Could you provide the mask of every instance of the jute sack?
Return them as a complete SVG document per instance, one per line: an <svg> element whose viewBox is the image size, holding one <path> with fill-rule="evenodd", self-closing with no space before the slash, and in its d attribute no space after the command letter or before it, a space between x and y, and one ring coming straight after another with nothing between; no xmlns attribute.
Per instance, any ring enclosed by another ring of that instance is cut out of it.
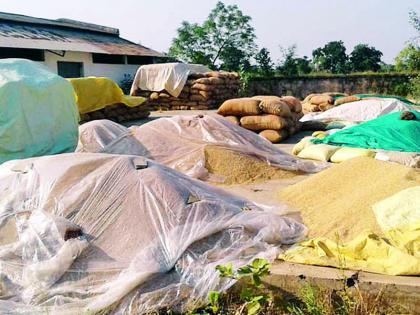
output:
<svg viewBox="0 0 420 315"><path fill-rule="evenodd" d="M286 129L282 129L280 130L264 130L259 133L259 135L270 141L272 143L278 143L280 142L288 137L288 132Z"/></svg>
<svg viewBox="0 0 420 315"><path fill-rule="evenodd" d="M212 91L216 88L215 87L214 85L210 85L204 84L196 83L192 85L191 88L194 89L205 91Z"/></svg>
<svg viewBox="0 0 420 315"><path fill-rule="evenodd" d="M322 111L326 111L334 107L335 106L329 103L322 103L318 105L319 110Z"/></svg>
<svg viewBox="0 0 420 315"><path fill-rule="evenodd" d="M296 98L292 96L285 96L281 97L282 102L283 101L287 104L292 112L301 112L302 110L302 105L300 101Z"/></svg>
<svg viewBox="0 0 420 315"><path fill-rule="evenodd" d="M312 103L306 102L308 103L304 103L302 104L303 110L303 111L307 113L310 112L316 112L320 111L318 105L310 104Z"/></svg>
<svg viewBox="0 0 420 315"><path fill-rule="evenodd" d="M345 97L335 100L334 105L337 106L347 103L353 102L355 101L359 101L360 99L359 97L352 95L353 96L349 96Z"/></svg>
<svg viewBox="0 0 420 315"><path fill-rule="evenodd" d="M279 130L287 127L287 123L284 118L276 115L262 115L258 116L246 116L241 118L240 121L241 126L247 129L257 131L268 129L275 130Z"/></svg>
<svg viewBox="0 0 420 315"><path fill-rule="evenodd" d="M260 105L259 106L263 113L281 116L284 117L290 117L291 115L291 111L289 107L280 97L276 96L254 96L253 99L256 99L261 101Z"/></svg>
<svg viewBox="0 0 420 315"><path fill-rule="evenodd" d="M232 123L236 125L240 125L240 122L238 117L234 116L225 116L224 118Z"/></svg>
<svg viewBox="0 0 420 315"><path fill-rule="evenodd" d="M311 98L319 94L312 93L308 95L307 95L303 101L301 102L304 103L310 102Z"/></svg>
<svg viewBox="0 0 420 315"><path fill-rule="evenodd" d="M328 95L317 95L310 98L310 103L313 104L318 105L323 103L334 104L334 100L332 96Z"/></svg>
<svg viewBox="0 0 420 315"><path fill-rule="evenodd" d="M226 101L220 106L218 110L218 114L225 116L238 116L259 115L261 112L259 107L260 101L255 99L249 98L238 98L236 99L231 99Z"/></svg>

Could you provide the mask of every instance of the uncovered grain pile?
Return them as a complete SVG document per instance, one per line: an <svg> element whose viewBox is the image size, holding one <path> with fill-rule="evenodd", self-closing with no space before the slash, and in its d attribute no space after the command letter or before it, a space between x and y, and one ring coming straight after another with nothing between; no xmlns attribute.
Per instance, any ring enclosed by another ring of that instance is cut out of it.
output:
<svg viewBox="0 0 420 315"><path fill-rule="evenodd" d="M299 120L303 115L302 110L302 106L299 100L291 96L285 96L281 97L275 96L255 96L251 98L245 98L231 99L224 102L218 110L218 113L234 124L239 125L246 129L256 132L261 136L273 143L278 143L300 130L301 124Z"/></svg>
<svg viewBox="0 0 420 315"><path fill-rule="evenodd" d="M284 170L270 165L256 157L222 147L207 145L204 150L205 158L205 167L210 173L219 177L223 180L223 184L227 185L256 183L274 179L288 179L303 174L304 172Z"/></svg>
<svg viewBox="0 0 420 315"><path fill-rule="evenodd" d="M150 107L144 104L134 107L129 107L124 104L120 103L110 105L102 109L80 115L81 124L89 121L102 119L106 119L117 122L122 122L126 121L135 120L148 117L150 114Z"/></svg>
<svg viewBox="0 0 420 315"><path fill-rule="evenodd" d="M311 112L322 112L330 109L334 107L351 101L355 101L356 99L343 93L329 92L319 94L310 94L304 99L302 103L303 111L305 114ZM339 101L338 96L341 100Z"/></svg>
<svg viewBox="0 0 420 315"><path fill-rule="evenodd" d="M226 100L237 96L240 86L240 79L238 73L211 71L203 74L195 73L189 75L188 79L179 96L175 97L164 91L147 91L138 89L134 94L148 98L148 105L155 110L205 110L217 108Z"/></svg>
<svg viewBox="0 0 420 315"><path fill-rule="evenodd" d="M283 190L278 195L280 199L301 212L303 223L309 227L309 237L324 236L334 240L337 232L341 241L347 241L351 240L365 230L370 230L382 235L372 210L372 205L404 189L415 186L420 185L420 172L405 166L364 157L349 160L325 170Z"/></svg>

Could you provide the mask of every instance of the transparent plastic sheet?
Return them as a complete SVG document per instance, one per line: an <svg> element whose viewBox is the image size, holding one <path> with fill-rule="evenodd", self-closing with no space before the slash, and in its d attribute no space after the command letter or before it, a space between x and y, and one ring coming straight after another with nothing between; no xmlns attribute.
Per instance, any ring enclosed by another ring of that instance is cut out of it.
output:
<svg viewBox="0 0 420 315"><path fill-rule="evenodd" d="M411 106L397 99L389 98L369 98L358 101L349 103L334 107L324 112L315 112L304 115L300 120L301 122L310 121L324 121L330 123L335 120L339 122L341 121L354 122L364 122L392 113L400 111L419 110L417 106Z"/></svg>
<svg viewBox="0 0 420 315"><path fill-rule="evenodd" d="M204 180L213 179L205 167L205 147L209 145L221 147L260 159L270 165L287 170L310 172L317 172L328 166L324 164L316 164L310 161L304 161L286 153L255 133L233 124L218 115L192 115L188 116L176 116L157 119L140 126L133 126L129 128L131 133L146 150L146 156L160 163L170 167L190 176ZM97 126L85 124L84 132L94 134ZM113 148L112 153L126 154L125 147ZM99 137L90 137L92 142L103 143L105 138ZM79 151L89 151L86 144L84 148L79 146ZM106 148L100 152L109 152ZM107 126L113 129L118 127Z"/></svg>
<svg viewBox="0 0 420 315"><path fill-rule="evenodd" d="M199 305L211 290L226 290L234 281L220 280L214 268L218 264L233 263L234 267L243 265L258 257L273 260L280 251L280 245L297 243L306 235L306 227L292 219L261 211L255 204L185 176L171 169L141 157L105 154L73 153L8 162L0 166L0 232L7 225L15 224L16 238L11 240L1 239L0 254L1 287L0 314L76 314L101 311L111 314L139 314L165 307L173 307L181 311Z"/></svg>
<svg viewBox="0 0 420 315"><path fill-rule="evenodd" d="M79 128L79 139L76 152L104 153L134 155L147 156L147 150L141 143L134 138L132 132L127 128L121 125L108 120L95 120L81 125Z"/></svg>

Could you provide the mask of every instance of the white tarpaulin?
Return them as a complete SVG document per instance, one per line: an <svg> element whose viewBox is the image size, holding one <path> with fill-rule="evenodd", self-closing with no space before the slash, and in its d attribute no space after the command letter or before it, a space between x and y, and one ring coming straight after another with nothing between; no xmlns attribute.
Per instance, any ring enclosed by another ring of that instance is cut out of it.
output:
<svg viewBox="0 0 420 315"><path fill-rule="evenodd" d="M218 115L193 115L189 116L178 116L157 119L141 126L133 126L124 132L119 125L105 120L87 123L80 127L81 139L79 143L78 152L97 152L127 154L133 154L137 151L145 151L144 155L156 161L179 171L192 177L207 180L209 173L205 166L206 162L205 155L205 148L210 145L234 151L263 161L272 166L292 171L317 172L326 167L309 161L304 161L286 153L255 133L233 124ZM133 138L137 139L137 146L132 142ZM109 128L110 132L98 131ZM109 139L108 134L116 134ZM132 145L127 145L128 140Z"/></svg>
<svg viewBox="0 0 420 315"><path fill-rule="evenodd" d="M354 122L363 122L371 120L387 114L400 111L415 110L419 107L411 106L393 98L369 98L354 102L348 103L335 107L324 112L316 113L317 112L307 114L300 119L301 122L317 120L323 121L324 120L328 121L335 120Z"/></svg>
<svg viewBox="0 0 420 315"><path fill-rule="evenodd" d="M141 157L105 154L73 153L7 162L0 166L0 285L1 289L0 314L52 314L56 315L91 314L106 310L106 314L140 314L169 306L183 311L187 305L195 306L212 290L223 290L232 285L234 281L220 281L215 265L230 263L237 267L246 264L258 257L272 261L280 251L279 245L295 243L305 237L306 227L292 219L261 211L255 204L185 176L171 169Z"/></svg>
<svg viewBox="0 0 420 315"><path fill-rule="evenodd" d="M49 71L45 66L29 60L21 59L1 59L0 64L0 163L10 160L50 154L56 154L66 152L73 152L76 146L78 137L78 125L79 115L72 86L67 80Z"/></svg>
<svg viewBox="0 0 420 315"><path fill-rule="evenodd" d="M173 96L178 97L182 90L188 78L191 73L205 73L211 71L206 66L193 64L175 63L167 63L163 64L155 64L140 66L135 76L130 93L132 95L138 89L153 91L161 91L165 90Z"/></svg>

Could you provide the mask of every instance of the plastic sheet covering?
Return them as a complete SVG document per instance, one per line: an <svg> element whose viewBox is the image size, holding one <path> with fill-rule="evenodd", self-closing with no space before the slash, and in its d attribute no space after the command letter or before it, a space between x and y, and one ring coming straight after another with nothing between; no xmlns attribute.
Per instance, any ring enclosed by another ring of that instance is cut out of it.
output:
<svg viewBox="0 0 420 315"><path fill-rule="evenodd" d="M396 99L388 98L390 99L378 98L372 98L349 103L338 106L324 112L318 113L309 113L303 116L300 120L302 122L315 120L326 121L330 122L332 118L340 121L345 120L351 122L363 122L371 120L390 113L401 111L414 110L418 110L419 106L411 106Z"/></svg>
<svg viewBox="0 0 420 315"><path fill-rule="evenodd" d="M104 154L74 153L16 161L10 161L0 166L0 233L4 228L15 229L15 239L1 239L0 254L1 285L0 314L90 314L99 311L109 314L138 314L168 306L181 310L194 306L212 290L224 290L234 283L230 280L220 280L215 265L231 262L236 267L248 263L257 257L272 260L279 253L281 244L292 244L304 238L306 227L289 218L262 211L254 204L141 157Z"/></svg>
<svg viewBox="0 0 420 315"><path fill-rule="evenodd" d="M79 140L76 152L107 153L133 155L148 156L147 150L133 135L130 129L109 120L93 120L95 121L87 122L79 127Z"/></svg>
<svg viewBox="0 0 420 315"><path fill-rule="evenodd" d="M136 73L132 86L130 94L134 95L135 90L139 89L151 91L161 91L165 90L173 96L178 97L182 90L188 78L191 73L203 73L211 71L205 65L177 63L167 63L163 64L154 64L141 66Z"/></svg>
<svg viewBox="0 0 420 315"><path fill-rule="evenodd" d="M222 181L223 179L211 176L205 166L205 147L211 145L233 150L243 154L258 158L273 166L288 170L300 170L306 172L316 172L326 167L325 165L301 160L280 150L265 139L250 131L235 125L217 115L193 115L189 116L176 116L168 118L162 118L152 121L141 126L133 126L128 129L146 151L145 155L156 161L179 171L192 177L204 180L213 180ZM89 138L91 142L96 142L97 144L88 145L88 143L79 145L79 152L98 152L93 149L99 144L108 148L105 144L113 141L102 136L93 129L98 129L100 124L104 124L103 128L115 130L119 128L116 123L98 122L96 126L85 124L81 134L88 133L92 134ZM100 151L123 154L127 154L127 148L124 144L120 146L112 146L111 150L103 149Z"/></svg>
<svg viewBox="0 0 420 315"><path fill-rule="evenodd" d="M0 63L0 163L10 160L50 154L54 154L74 151L78 137L78 124L79 116L71 84L61 77L51 72L44 66L32 61L21 59L2 59Z"/></svg>
<svg viewBox="0 0 420 315"><path fill-rule="evenodd" d="M79 110L79 112L83 114L99 110L111 105L120 103L130 107L135 107L145 103L146 99L142 97L130 96L126 96L118 85L111 79L104 77L89 77L85 78L78 78L68 79L73 86L76 96L77 103Z"/></svg>

